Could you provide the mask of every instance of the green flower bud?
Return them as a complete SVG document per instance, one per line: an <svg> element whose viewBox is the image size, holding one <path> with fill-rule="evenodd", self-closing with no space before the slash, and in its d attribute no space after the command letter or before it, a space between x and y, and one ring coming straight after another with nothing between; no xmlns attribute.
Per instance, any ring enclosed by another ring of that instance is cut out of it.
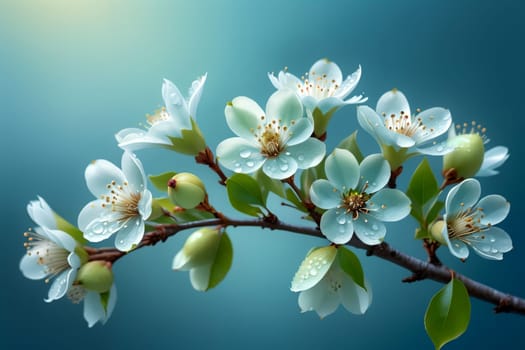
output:
<svg viewBox="0 0 525 350"><path fill-rule="evenodd" d="M210 263L215 257L220 240L220 235L218 229L207 228L203 228L194 232L188 237L182 250L183 254L191 265L192 266L202 266Z"/></svg>
<svg viewBox="0 0 525 350"><path fill-rule="evenodd" d="M448 245L447 244L443 237L443 227L445 224L444 220L440 220L435 222L430 226L430 232L433 239L440 243L444 245Z"/></svg>
<svg viewBox="0 0 525 350"><path fill-rule="evenodd" d="M79 269L75 283L80 285L87 290L94 291L100 293L104 293L108 291L111 287L113 283L113 274L111 268L111 264L104 261L90 261L80 267L82 268Z"/></svg>
<svg viewBox="0 0 525 350"><path fill-rule="evenodd" d="M456 178L469 178L474 176L479 170L482 164L484 156L484 146L482 137L476 133L457 135L449 140L449 146L454 147L453 151L445 155L443 159L443 173L445 173L452 169L456 170Z"/></svg>
<svg viewBox="0 0 525 350"><path fill-rule="evenodd" d="M186 209L195 208L199 203L203 202L206 196L206 189L200 178L193 174L189 173L179 173L172 177L168 182L168 194L170 199L174 204Z"/></svg>

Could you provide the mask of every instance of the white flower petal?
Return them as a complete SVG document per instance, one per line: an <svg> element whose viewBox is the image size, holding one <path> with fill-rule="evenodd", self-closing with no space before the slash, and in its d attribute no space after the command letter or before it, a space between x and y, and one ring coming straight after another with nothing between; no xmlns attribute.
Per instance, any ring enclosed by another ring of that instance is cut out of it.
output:
<svg viewBox="0 0 525 350"><path fill-rule="evenodd" d="M104 325L111 316L114 310L116 304L117 298L117 290L115 284L113 284L110 289L109 294L110 292L109 297L107 305L104 320L103 318L102 322Z"/></svg>
<svg viewBox="0 0 525 350"><path fill-rule="evenodd" d="M416 142L416 144L420 144L443 134L449 129L452 122L450 111L446 109L438 107L434 107L421 112L415 117L414 124L420 121L425 128L420 127L416 130L418 130L413 136Z"/></svg>
<svg viewBox="0 0 525 350"><path fill-rule="evenodd" d="M390 167L388 163L381 154L372 154L363 159L359 167L360 169L360 178L358 186L358 189L362 189L366 187L365 192L369 193L373 193L384 187L388 183L391 174Z"/></svg>
<svg viewBox="0 0 525 350"><path fill-rule="evenodd" d="M469 235L465 239L477 254L484 258L495 260L503 260L503 254L513 249L511 237L503 230L497 227L492 227L485 231Z"/></svg>
<svg viewBox="0 0 525 350"><path fill-rule="evenodd" d="M173 270L177 270L184 271L189 270L195 266L191 263L191 261L187 255L185 254L183 249L181 249L175 256L172 264L172 268Z"/></svg>
<svg viewBox="0 0 525 350"><path fill-rule="evenodd" d="M179 130L186 129L191 129L191 122L190 118L187 104L185 99L175 84L165 78L162 87L162 94L165 105L169 115L172 117L175 123L174 124L178 126Z"/></svg>
<svg viewBox="0 0 525 350"><path fill-rule="evenodd" d="M100 294L96 292L91 291L87 291L84 300L84 304L83 315L88 324L88 327L93 327L96 323L105 319L106 315L103 306L101 302Z"/></svg>
<svg viewBox="0 0 525 350"><path fill-rule="evenodd" d="M359 65L356 71L355 71L350 75L342 82L337 90L335 95L341 98L344 98L352 92L355 88L359 82L361 77L361 66ZM354 97L349 100L351 100L355 97L354 95Z"/></svg>
<svg viewBox="0 0 525 350"><path fill-rule="evenodd" d="M289 126L284 138L287 145L292 146L303 142L309 139L313 132L314 128L313 123L310 119L306 118L299 118L294 124Z"/></svg>
<svg viewBox="0 0 525 350"><path fill-rule="evenodd" d="M494 170L503 164L509 157L508 148L503 146L497 146L485 152L483 162L480 169L476 175L477 176L490 176L498 174L499 172Z"/></svg>
<svg viewBox="0 0 525 350"><path fill-rule="evenodd" d="M313 81L319 78L324 79L329 82L335 81L335 84L340 85L342 81L343 77L342 73L340 69L337 64L328 60L328 59L324 58L319 60L314 63L310 69L309 74L309 79Z"/></svg>
<svg viewBox="0 0 525 350"><path fill-rule="evenodd" d="M65 249L70 252L74 251L74 250L76 246L76 242L74 238L68 234L60 230L53 230L43 227L43 228L46 232L48 237L59 246L64 248Z"/></svg>
<svg viewBox="0 0 525 350"><path fill-rule="evenodd" d="M138 204L138 209L139 213L143 220L145 220L149 218L151 214L152 210L152 202L153 200L151 192L148 190L144 190L146 191L142 192L141 198Z"/></svg>
<svg viewBox="0 0 525 350"><path fill-rule="evenodd" d="M314 311L322 318L326 317L336 311L339 305L339 294L331 288L329 280L323 279L318 284L311 288L303 291L299 294L298 302L301 312Z"/></svg>
<svg viewBox="0 0 525 350"><path fill-rule="evenodd" d="M358 122L361 127L374 138L379 145L391 145L395 141L392 136L384 126L384 121L374 110L367 106L358 106L357 108Z"/></svg>
<svg viewBox="0 0 525 350"><path fill-rule="evenodd" d="M384 188L374 194L371 199L367 203L367 209L369 210L369 214L379 220L389 222L399 221L409 215L411 208L411 203L409 198L401 191L396 189Z"/></svg>
<svg viewBox="0 0 525 350"><path fill-rule="evenodd" d="M344 244L348 242L352 237L354 230L354 226L352 216L346 213L344 210L334 208L330 209L323 214L321 218L320 225L321 232L332 242L336 244Z"/></svg>
<svg viewBox="0 0 525 350"><path fill-rule="evenodd" d="M203 76L193 81L189 91L189 96L188 107L189 115L196 121L196 115L197 109L202 93L203 88L207 77L207 72Z"/></svg>
<svg viewBox="0 0 525 350"><path fill-rule="evenodd" d="M386 234L386 227L382 222L370 215L365 214L361 213L353 222L354 229L356 234L362 242L368 245L375 245L380 244L383 240Z"/></svg>
<svg viewBox="0 0 525 350"><path fill-rule="evenodd" d="M116 236L115 241L115 247L122 251L128 251L132 249L139 244L144 235L145 225L143 219L138 217L134 217L134 218L127 220L121 227Z"/></svg>
<svg viewBox="0 0 525 350"><path fill-rule="evenodd" d="M216 152L219 162L225 167L233 171L240 173L250 173L255 171L260 168L266 159L261 153L260 148L240 137L233 137L235 138L230 138L223 141L217 146Z"/></svg>
<svg viewBox="0 0 525 350"><path fill-rule="evenodd" d="M19 265L21 271L26 278L34 280L44 279L48 274L47 271L47 267L44 265L39 263L39 256L35 254L30 255L26 253L22 258Z"/></svg>
<svg viewBox="0 0 525 350"><path fill-rule="evenodd" d="M295 159L299 168L304 169L316 166L321 162L325 154L325 143L319 140L312 138L310 138L305 141L299 144L292 146L286 148L285 154L289 153L289 156Z"/></svg>
<svg viewBox="0 0 525 350"><path fill-rule="evenodd" d="M327 247L315 248L310 251L302 262L299 268L295 274L291 286L291 291L296 292L300 292L311 288L318 284L326 274L331 267L337 255L337 249L333 246L325 246Z"/></svg>
<svg viewBox="0 0 525 350"><path fill-rule="evenodd" d="M324 179L320 179L313 182L310 188L310 197L313 203L318 207L322 209L329 209L334 208L341 203L341 192L328 181Z"/></svg>
<svg viewBox="0 0 525 350"><path fill-rule="evenodd" d="M56 228L56 221L55 216L53 211L47 203L42 197L38 196L38 200L32 201L27 205L27 211L30 217L36 224L40 226L45 227L52 229Z"/></svg>
<svg viewBox="0 0 525 350"><path fill-rule="evenodd" d="M426 155L437 156L444 155L449 153L453 151L455 149L449 144L448 140L444 140L444 141L433 143L428 142L425 144L419 145L416 149L418 153ZM430 146L427 145L430 144Z"/></svg>
<svg viewBox="0 0 525 350"><path fill-rule="evenodd" d="M49 290L47 299L44 300L47 302L51 302L59 299L64 296L71 285L76 275L76 270L71 269L67 269L54 278Z"/></svg>
<svg viewBox="0 0 525 350"><path fill-rule="evenodd" d="M481 212L479 217L480 219L480 224L484 225L493 226L499 223L504 220L507 216L510 210L510 203L503 197L499 195L488 195L481 199L476 206L475 210L480 210Z"/></svg>
<svg viewBox="0 0 525 350"><path fill-rule="evenodd" d="M88 188L93 195L98 198L102 195L105 195L108 191L107 185L114 181L117 183L121 184L125 181L125 177L121 169L120 169L112 163L104 159L100 159L94 161L88 165L85 171L85 177Z"/></svg>
<svg viewBox="0 0 525 350"><path fill-rule="evenodd" d="M78 227L83 232L84 238L91 242L99 242L109 237L118 230L120 229L121 225L118 221L118 215L116 212L112 212L110 208L102 208L103 200L96 200L87 204L81 211L78 218Z"/></svg>
<svg viewBox="0 0 525 350"><path fill-rule="evenodd" d="M389 117L393 114L397 119L401 114L402 111L404 115L412 116L411 115L409 104L405 96L400 90L394 89L383 94L380 98L377 103L376 110L378 114L383 115Z"/></svg>
<svg viewBox="0 0 525 350"><path fill-rule="evenodd" d="M293 91L289 90L278 90L269 97L266 107L266 115L269 121L274 120L280 121L280 124L290 126L301 118L303 118L303 107L301 101Z"/></svg>
<svg viewBox="0 0 525 350"><path fill-rule="evenodd" d="M347 275L342 271L340 273L341 287L338 291L341 302L345 309L354 314L364 314L370 305L371 303L371 291L370 286L365 280L365 283L367 290L364 289L358 285Z"/></svg>
<svg viewBox="0 0 525 350"><path fill-rule="evenodd" d="M190 280L192 285L195 290L201 291L205 291L208 289L210 277L211 269L211 265L206 265L202 266L195 267L190 270Z"/></svg>
<svg viewBox="0 0 525 350"><path fill-rule="evenodd" d="M121 164L123 173L132 191L143 192L146 188L146 179L144 171L142 164L135 154L125 151L122 156Z"/></svg>
<svg viewBox="0 0 525 350"><path fill-rule="evenodd" d="M265 113L257 103L248 97L240 96L233 99L225 108L225 114L227 123L231 130L237 135L247 140L256 140L254 134L257 129L258 125L263 125L268 121L265 116Z"/></svg>
<svg viewBox="0 0 525 350"><path fill-rule="evenodd" d="M328 97L321 100L317 102L317 108L318 108L325 114L329 112L333 109L337 109L344 105L345 105L345 101L338 97L335 97L331 96L333 97Z"/></svg>
<svg viewBox="0 0 525 350"><path fill-rule="evenodd" d="M274 158L270 158L265 161L263 165L263 170L265 174L269 177L273 179L282 180L288 178L296 173L298 165L296 160L290 156L284 154L280 154L280 155Z"/></svg>
<svg viewBox="0 0 525 350"><path fill-rule="evenodd" d="M354 155L349 151L341 149L336 149L326 158L325 169L326 175L329 181L337 188L343 191L347 191L351 189L355 189L359 180L359 165Z"/></svg>
<svg viewBox="0 0 525 350"><path fill-rule="evenodd" d="M446 217L455 217L459 212L467 209L474 206L478 200L481 193L481 187L479 183L476 179L467 179L452 188L447 195L445 205Z"/></svg>

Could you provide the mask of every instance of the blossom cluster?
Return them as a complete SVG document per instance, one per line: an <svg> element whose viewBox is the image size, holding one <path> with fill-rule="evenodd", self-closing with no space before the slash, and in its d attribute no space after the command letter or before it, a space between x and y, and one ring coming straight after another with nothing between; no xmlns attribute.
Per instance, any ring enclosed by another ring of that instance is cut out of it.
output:
<svg viewBox="0 0 525 350"><path fill-rule="evenodd" d="M333 313L340 303L352 313L360 314L366 311L372 300L371 284L363 278L360 263L344 246L354 238L369 246L380 245L387 235L387 222L401 221L414 210L409 194L395 188L395 180L406 160L417 155L443 156L443 173L448 184L457 184L447 193L444 213L422 228L430 232L426 238L448 247L452 255L464 260L468 257L470 247L481 257L498 260L512 248L511 238L502 228L493 227L507 217L510 206L502 196L490 195L478 201L481 191L480 182L472 177L494 175L508 157L508 150L501 145L485 152L484 130L474 123L471 130L454 128L450 111L439 106L413 113L404 94L396 89L387 92L378 99L375 109L363 104L369 100L361 95L350 96L361 79L361 67L344 79L338 64L322 58L313 64L308 73L300 78L285 70L268 76L276 91L269 97L264 109L254 100L245 96L237 96L227 103L224 111L226 123L235 135L219 143L216 149L217 163L237 174L261 174L273 184L293 183L295 174L314 174L310 182L295 194L328 242L328 246L315 248L305 258L292 282L291 290L300 293L298 300L301 311L316 311L321 318ZM95 198L82 208L75 227L58 216L41 197L27 205L28 214L37 226L25 234L27 251L20 263L20 269L26 278L52 280L46 301L50 302L66 295L75 303L84 302L84 316L90 327L109 318L117 301L110 261L96 260L91 256L96 249L89 247L88 242L97 243L113 237L117 251L129 252L141 246L147 226L162 225L157 219L167 212L172 216L174 206L180 211L196 209L221 217L209 204L205 188L197 176L187 173L170 174L165 185L173 207L162 207L150 192L142 163L133 152L146 148L163 148L202 159L211 152L197 123L196 113L207 77L205 73L192 83L186 98L170 80L163 80L162 89L163 107L147 117L148 128L126 128L115 134L118 145L123 151L120 167L105 159L94 160L85 170L86 185ZM189 270L191 282L195 289L204 291L214 287L224 276L231 263L231 242L222 229L204 228L193 233L173 261L174 270ZM325 140L328 133L328 122L340 108L357 104L357 124L377 141L380 152L363 157L357 148L340 146L327 153ZM431 198L436 203L441 191Z"/></svg>

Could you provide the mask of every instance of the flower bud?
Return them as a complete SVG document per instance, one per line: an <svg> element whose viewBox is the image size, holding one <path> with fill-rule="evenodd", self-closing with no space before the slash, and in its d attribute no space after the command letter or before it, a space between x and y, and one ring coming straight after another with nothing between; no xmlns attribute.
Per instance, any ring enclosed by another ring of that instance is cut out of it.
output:
<svg viewBox="0 0 525 350"><path fill-rule="evenodd" d="M111 287L113 283L113 274L111 268L111 264L104 261L91 261L81 266L78 272L76 281L75 283L80 285L87 290L94 291L100 293L104 293L108 291Z"/></svg>
<svg viewBox="0 0 525 350"><path fill-rule="evenodd" d="M447 245L447 243L444 238L443 235L443 228L445 224L444 220L440 220L435 222L430 226L430 233L433 239L442 244L443 245Z"/></svg>
<svg viewBox="0 0 525 350"><path fill-rule="evenodd" d="M218 229L202 228L192 233L186 241L182 250L177 255L174 261L173 266L174 269L185 269L210 264L215 257L220 239L220 235Z"/></svg>
<svg viewBox="0 0 525 350"><path fill-rule="evenodd" d="M190 209L196 207L199 203L203 202L206 196L206 189L200 178L193 174L189 173L178 173L168 181L168 194L170 199L174 204L186 209Z"/></svg>
<svg viewBox="0 0 525 350"><path fill-rule="evenodd" d="M443 173L445 173L451 169L455 169L456 173L456 178L469 178L474 176L480 168L482 164L484 156L484 147L482 138L479 134L474 133L464 134L453 137L448 141L450 146L454 148L454 150L443 157Z"/></svg>

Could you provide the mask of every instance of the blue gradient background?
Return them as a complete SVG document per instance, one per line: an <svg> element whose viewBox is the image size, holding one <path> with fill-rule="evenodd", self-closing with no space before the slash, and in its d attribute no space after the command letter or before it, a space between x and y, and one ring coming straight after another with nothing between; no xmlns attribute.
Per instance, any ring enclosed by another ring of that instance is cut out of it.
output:
<svg viewBox="0 0 525 350"><path fill-rule="evenodd" d="M473 256L464 264L449 257L445 249L439 254L454 269L506 291L525 296L525 284L523 268L525 240L520 220L524 212L521 176L523 156L524 6L520 1L274 1L91 1L51 0L45 1L1 0L0 5L0 110L2 123L0 140L2 197L0 212L5 246L0 256L2 279L0 291L0 346L3 350L37 347L41 349L139 349L150 348L309 349L332 348L375 349L391 348L432 349L423 329L423 316L428 300L440 286L430 280L407 286L399 281L408 274L400 268L359 253L374 290L374 302L365 316L355 316L341 310L321 321L315 313L299 314L296 295L289 291L291 277L308 249L324 241L278 232L237 229L230 230L236 252L233 267L223 284L206 294L192 291L187 274L170 271L172 257L181 246L187 232L153 248L142 249L119 261L114 267L119 294L117 308L107 325L87 329L80 306L72 305L66 298L48 305L42 301L48 290L44 282L25 280L17 268L24 250L22 232L31 224L25 210L26 203L41 194L60 214L74 222L79 211L91 197L84 183L83 170L90 160L103 157L119 164L121 153L112 137L116 131L142 123L144 114L161 106L160 83L165 76L185 89L195 77L207 71L209 75L197 117L211 147L230 135L222 114L225 102L242 93L264 104L273 89L265 74L288 65L291 72L301 74L317 59L326 56L339 64L347 75L361 63L364 74L356 92L365 92L373 106L382 93L396 86L404 92L414 107L448 107L457 122L478 120L487 127L492 146L505 143L512 153L500 176L482 180L484 194L501 193L512 202L511 214L502 225L513 237L515 249L501 262L492 262ZM525 318L513 315L493 315L492 306L474 299L471 324L465 335L445 348L449 349L488 348L523 349ZM195 167L191 158L163 151L147 150L138 152L149 174L173 169L197 171L212 184L217 179L204 167ZM387 239L395 246L424 259L419 243L412 240L413 223L410 218L402 224L391 225ZM329 128L329 149L357 127L354 107L348 107L338 112ZM210 184L210 199L229 214L223 189ZM368 153L378 149L362 131L359 138ZM403 186L410 174L407 170L399 183ZM282 212L295 222L295 213Z"/></svg>

